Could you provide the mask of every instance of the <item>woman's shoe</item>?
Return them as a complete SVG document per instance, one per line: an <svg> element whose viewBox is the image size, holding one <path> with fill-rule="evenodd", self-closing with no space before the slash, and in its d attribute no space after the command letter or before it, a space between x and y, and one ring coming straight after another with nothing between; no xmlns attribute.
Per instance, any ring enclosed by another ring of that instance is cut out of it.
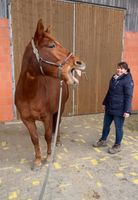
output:
<svg viewBox="0 0 138 200"><path fill-rule="evenodd" d="M114 145L110 148L108 149L108 153L113 154L117 153L121 151L121 146L122 145L116 144Z"/></svg>
<svg viewBox="0 0 138 200"><path fill-rule="evenodd" d="M93 144L93 147L106 147L107 145L107 141L105 140L99 139L101 140L99 140Z"/></svg>

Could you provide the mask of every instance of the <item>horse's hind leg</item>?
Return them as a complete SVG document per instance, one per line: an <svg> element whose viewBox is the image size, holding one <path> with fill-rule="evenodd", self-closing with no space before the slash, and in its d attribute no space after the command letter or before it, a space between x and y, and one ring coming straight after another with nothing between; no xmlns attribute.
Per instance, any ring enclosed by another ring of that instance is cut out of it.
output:
<svg viewBox="0 0 138 200"><path fill-rule="evenodd" d="M22 119L24 123L28 129L31 137L32 142L34 146L35 153L35 157L34 166L35 164L34 168L36 166L40 166L41 164L41 155L39 143L39 140L37 132L37 128L34 121L30 121Z"/></svg>
<svg viewBox="0 0 138 200"><path fill-rule="evenodd" d="M58 130L56 144L57 146L61 146L62 144L61 140L60 139L60 125L61 119L60 119L58 127ZM57 114L56 112L53 116L53 132L54 134L56 130L57 120Z"/></svg>

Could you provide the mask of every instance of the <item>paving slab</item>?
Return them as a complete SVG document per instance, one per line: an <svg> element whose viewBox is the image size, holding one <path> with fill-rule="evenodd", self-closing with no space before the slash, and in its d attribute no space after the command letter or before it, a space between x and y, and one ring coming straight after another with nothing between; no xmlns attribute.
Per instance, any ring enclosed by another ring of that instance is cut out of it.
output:
<svg viewBox="0 0 138 200"><path fill-rule="evenodd" d="M68 117L63 117L61 125L61 138L63 145L60 147L56 147L56 155L50 170L48 181L43 199L48 200L97 200L95 199L104 200L138 200L138 130L136 125L138 122L138 117L132 117L126 120L124 130L124 138L122 144L122 151L114 155L108 154L108 148L112 146L114 142L115 131L113 123L111 129L111 133L108 139L108 147L101 148L93 148L92 145L99 137L102 130L103 118L103 114L95 114L91 115L87 115ZM29 134L25 126L19 121L2 124L0 124L0 200L38 200L40 195L41 189L48 169L48 165L43 165L42 168L37 171L32 171L31 167L34 157L34 151ZM37 125L39 133L40 143L43 157L46 155L46 144L44 138L44 129L41 123L38 122Z"/></svg>

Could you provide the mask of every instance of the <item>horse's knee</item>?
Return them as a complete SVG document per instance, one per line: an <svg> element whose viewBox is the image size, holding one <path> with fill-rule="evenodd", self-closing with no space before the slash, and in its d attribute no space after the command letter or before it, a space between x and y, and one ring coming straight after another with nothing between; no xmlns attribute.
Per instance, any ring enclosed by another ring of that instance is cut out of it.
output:
<svg viewBox="0 0 138 200"><path fill-rule="evenodd" d="M50 134L45 134L45 139L47 143L51 143L52 139L52 133Z"/></svg>
<svg viewBox="0 0 138 200"><path fill-rule="evenodd" d="M39 143L39 140L37 135L31 135L31 139L33 144L36 145L40 144Z"/></svg>

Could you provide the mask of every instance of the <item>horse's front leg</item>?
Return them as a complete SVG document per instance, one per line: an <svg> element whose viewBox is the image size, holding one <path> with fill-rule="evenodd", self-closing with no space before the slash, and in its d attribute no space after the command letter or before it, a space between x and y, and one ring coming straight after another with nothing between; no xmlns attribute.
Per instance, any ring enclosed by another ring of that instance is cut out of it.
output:
<svg viewBox="0 0 138 200"><path fill-rule="evenodd" d="M52 136L52 131L53 119L52 115L48 114L50 115L46 115L48 116L43 120L45 129L45 138L47 145L47 151L46 160L48 160L49 159L51 154L51 150Z"/></svg>
<svg viewBox="0 0 138 200"><path fill-rule="evenodd" d="M38 139L37 129L34 121L30 121L22 119L24 123L28 129L30 134L33 145L34 145L35 155L34 165L33 168L38 167L42 166L41 165L41 155L39 143L39 137Z"/></svg>

